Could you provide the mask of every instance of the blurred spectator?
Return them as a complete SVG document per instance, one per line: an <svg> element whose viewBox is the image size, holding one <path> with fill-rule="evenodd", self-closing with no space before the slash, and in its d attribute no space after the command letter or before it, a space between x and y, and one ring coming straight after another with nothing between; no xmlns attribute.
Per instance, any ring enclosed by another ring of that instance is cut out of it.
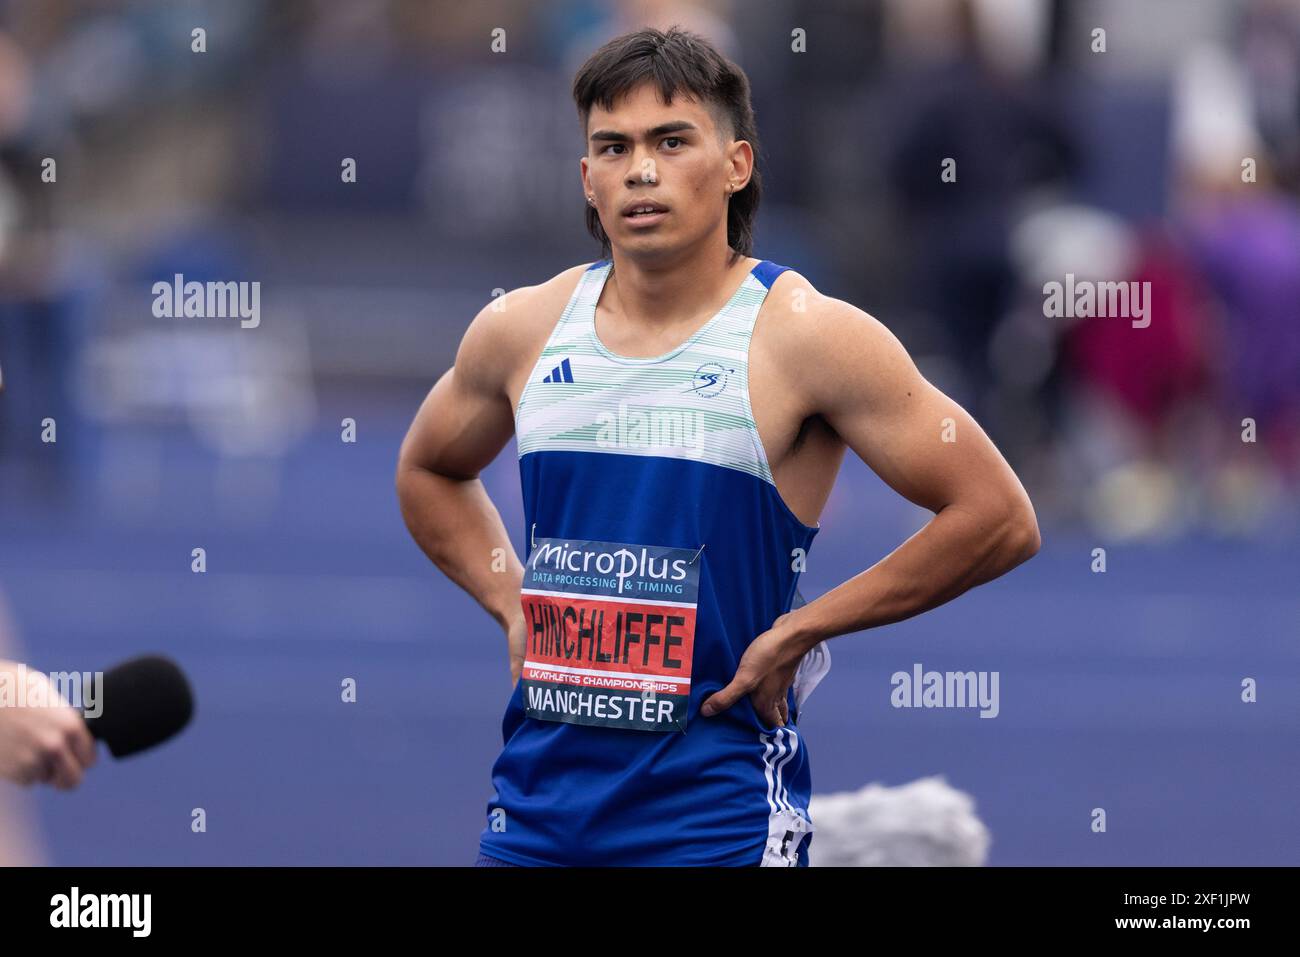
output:
<svg viewBox="0 0 1300 957"><path fill-rule="evenodd" d="M931 91L918 102L908 97L910 118L901 132L891 166L893 184L913 253L912 289L916 302L937 319L946 335L947 353L959 362L966 377L958 397L980 421L987 419L985 401L994 383L987 350L995 326L1010 310L1018 287L1009 244L1013 222L1031 198L1045 189L1064 189L1078 164L1077 150L1062 118L1032 79L1009 72L980 42L972 4L955 4L953 59L939 62L918 85Z"/></svg>

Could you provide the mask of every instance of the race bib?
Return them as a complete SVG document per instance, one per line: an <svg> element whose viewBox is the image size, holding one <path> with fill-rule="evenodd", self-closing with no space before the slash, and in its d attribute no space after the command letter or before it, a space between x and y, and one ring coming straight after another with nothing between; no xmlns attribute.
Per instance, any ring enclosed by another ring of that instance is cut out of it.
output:
<svg viewBox="0 0 1300 957"><path fill-rule="evenodd" d="M694 549L591 541L538 538L526 563L521 596L529 634L521 680L525 713L532 718L601 727L664 732L686 730L700 570Z"/></svg>

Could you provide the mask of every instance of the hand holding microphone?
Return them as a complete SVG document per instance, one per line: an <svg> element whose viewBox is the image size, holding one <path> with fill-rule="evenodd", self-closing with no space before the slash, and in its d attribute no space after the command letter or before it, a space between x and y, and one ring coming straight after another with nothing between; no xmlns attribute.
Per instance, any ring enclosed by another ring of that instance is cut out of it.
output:
<svg viewBox="0 0 1300 957"><path fill-rule="evenodd" d="M123 758L165 741L186 726L193 714L193 696L183 672L175 663L161 656L143 656L125 661L104 673L98 716L84 718L79 710L60 700L45 676L16 662L0 661L0 679L20 685L25 681L30 693L32 682L45 683L43 699L50 707L0 707L0 776L26 786L41 781L66 790L79 786L84 771L96 762L94 739L104 740L114 758Z"/></svg>
<svg viewBox="0 0 1300 957"><path fill-rule="evenodd" d="M97 757L94 740L79 711L60 699L45 675L12 661L0 661L0 679L15 687L45 686L38 691L49 706L26 706L24 701L15 706L0 706L0 777L25 786L45 781L64 791L79 786L84 771L95 763Z"/></svg>

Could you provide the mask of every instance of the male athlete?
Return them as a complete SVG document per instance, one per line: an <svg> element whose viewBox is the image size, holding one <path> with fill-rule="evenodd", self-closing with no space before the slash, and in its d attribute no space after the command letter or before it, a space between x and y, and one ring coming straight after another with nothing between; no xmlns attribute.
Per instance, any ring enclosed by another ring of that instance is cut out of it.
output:
<svg viewBox="0 0 1300 957"><path fill-rule="evenodd" d="M1015 475L973 418L923 378L888 328L854 306L820 294L796 271L749 255L760 186L748 78L703 39L677 29L629 33L603 46L580 70L573 87L587 145L580 164L590 227L605 257L511 292L473 318L450 368L426 397L401 448L396 480L403 516L421 549L495 618L507 635L514 690L505 711L479 865L645 865L806 866L811 838L809 761L797 724L803 697L825 669L824 640L905 619L991 580L1035 554L1040 540L1033 508ZM936 513L926 526L877 564L792 612L795 587L847 445L899 494ZM478 477L512 436L516 435L525 512L523 565Z"/></svg>

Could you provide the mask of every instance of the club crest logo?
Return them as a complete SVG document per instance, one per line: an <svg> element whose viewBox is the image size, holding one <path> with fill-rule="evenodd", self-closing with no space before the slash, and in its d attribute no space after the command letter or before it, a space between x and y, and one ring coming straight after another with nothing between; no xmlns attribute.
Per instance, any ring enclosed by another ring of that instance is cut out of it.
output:
<svg viewBox="0 0 1300 957"><path fill-rule="evenodd" d="M689 392L704 397L711 397L720 394L725 388L729 374L734 373L735 369L728 369L715 361L702 364L695 372Z"/></svg>

